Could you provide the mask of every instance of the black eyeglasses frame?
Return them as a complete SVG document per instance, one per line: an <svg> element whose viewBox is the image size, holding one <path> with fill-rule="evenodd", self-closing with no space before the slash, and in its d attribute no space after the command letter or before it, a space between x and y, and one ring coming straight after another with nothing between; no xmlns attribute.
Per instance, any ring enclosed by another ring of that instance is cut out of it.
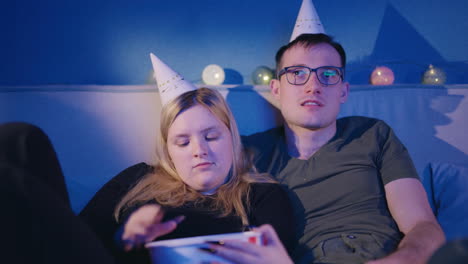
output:
<svg viewBox="0 0 468 264"><path fill-rule="evenodd" d="M309 73L307 78L304 82L299 84L293 83L287 78L288 83L292 85L303 85L309 81L312 72L315 72L315 74L317 78L321 84L327 86L331 85L335 85L344 80L344 67L330 66L323 66L315 68L311 68L307 66L301 65L296 65L294 66L289 66L282 69L277 73L277 79L278 79L288 71L288 69L295 68L301 68L308 69ZM318 70L323 68L333 68L338 69L338 72L340 76L340 80L339 80L335 83L331 84L327 83L323 83L320 79L317 73Z"/></svg>

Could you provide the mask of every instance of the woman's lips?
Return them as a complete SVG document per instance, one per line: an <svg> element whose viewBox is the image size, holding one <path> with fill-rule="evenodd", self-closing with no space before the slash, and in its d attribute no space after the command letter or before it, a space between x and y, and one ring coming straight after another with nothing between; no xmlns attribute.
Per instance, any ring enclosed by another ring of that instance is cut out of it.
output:
<svg viewBox="0 0 468 264"><path fill-rule="evenodd" d="M202 162L197 164L192 168L205 168L210 166L214 163L210 162Z"/></svg>

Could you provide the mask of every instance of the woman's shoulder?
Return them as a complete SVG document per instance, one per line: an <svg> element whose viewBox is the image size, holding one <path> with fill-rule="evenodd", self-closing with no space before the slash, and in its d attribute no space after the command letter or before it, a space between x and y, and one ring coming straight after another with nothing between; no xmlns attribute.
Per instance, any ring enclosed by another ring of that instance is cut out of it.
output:
<svg viewBox="0 0 468 264"><path fill-rule="evenodd" d="M80 214L82 216L98 214L96 212L102 211L102 208L107 208L109 212L107 214L111 215L116 205L121 199L135 183L145 175L153 170L152 166L142 162L129 167L125 169L115 176L103 186L99 190L91 199L85 207Z"/></svg>
<svg viewBox="0 0 468 264"><path fill-rule="evenodd" d="M281 185L279 183L275 182L253 182L255 183L251 183L251 188L257 190L265 190L278 189L282 189Z"/></svg>
<svg viewBox="0 0 468 264"><path fill-rule="evenodd" d="M143 173L147 173L152 171L154 167L144 162L140 162L140 163L135 164L125 169L120 173L118 174L132 173L136 173L140 172Z"/></svg>
<svg viewBox="0 0 468 264"><path fill-rule="evenodd" d="M147 163L142 162L137 164L136 164L129 167L125 169L118 174L113 178L112 177L111 182L117 183L120 185L124 185L124 186L135 183L137 181L142 177L147 174L153 172L154 168L153 166L147 164Z"/></svg>
<svg viewBox="0 0 468 264"><path fill-rule="evenodd" d="M251 192L250 190L252 200L261 200L267 198L269 198L275 196L280 196L287 195L286 191L280 184L276 183L268 183L259 182L255 183L252 183L251 188Z"/></svg>
<svg viewBox="0 0 468 264"><path fill-rule="evenodd" d="M133 186L142 178L149 173L153 172L153 167L143 162L130 166L119 173L103 185L95 195L94 194L93 200L99 197L110 196L121 197Z"/></svg>

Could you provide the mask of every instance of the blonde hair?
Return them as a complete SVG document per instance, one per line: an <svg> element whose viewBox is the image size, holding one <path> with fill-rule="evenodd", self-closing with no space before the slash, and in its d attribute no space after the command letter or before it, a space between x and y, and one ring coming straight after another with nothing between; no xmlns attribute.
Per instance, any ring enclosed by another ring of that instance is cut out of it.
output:
<svg viewBox="0 0 468 264"><path fill-rule="evenodd" d="M220 217L226 216L233 213L239 216L244 226L250 225L247 217L250 205L248 199L252 182L276 182L266 174L258 174L244 151L235 120L226 102L220 93L208 88L202 88L187 92L177 97L162 108L160 124L160 131L158 135L156 148L157 158L153 171L144 176L122 199L116 207L114 213L115 218L119 221L121 215L128 209L139 204L152 200L163 206L178 207L188 202L199 203L211 198L211 210L220 212ZM180 113L196 105L200 105L208 110L229 128L231 133L232 147L232 167L226 183L220 186L215 194L211 196L205 196L184 183L177 173L174 165L170 158L167 145L168 133L169 128ZM245 207L242 200L247 200Z"/></svg>

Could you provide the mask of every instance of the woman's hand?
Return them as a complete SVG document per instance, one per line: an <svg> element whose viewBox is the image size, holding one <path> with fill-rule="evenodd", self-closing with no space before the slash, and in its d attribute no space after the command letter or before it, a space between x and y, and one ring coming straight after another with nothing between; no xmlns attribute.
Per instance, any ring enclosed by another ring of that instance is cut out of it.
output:
<svg viewBox="0 0 468 264"><path fill-rule="evenodd" d="M176 229L177 225L184 220L185 216L178 216L170 220L163 222L161 222L164 216L164 212L160 205L153 204L143 206L132 213L124 225L122 234L120 239L124 250L127 251L140 247L156 238L169 233Z"/></svg>
<svg viewBox="0 0 468 264"><path fill-rule="evenodd" d="M220 256L234 263L241 264L255 263L258 264L288 264L293 262L281 242L272 226L267 224L253 230L261 233L261 236L264 242L264 245L255 245L247 242L226 240L223 245L211 245L210 248L213 254Z"/></svg>

